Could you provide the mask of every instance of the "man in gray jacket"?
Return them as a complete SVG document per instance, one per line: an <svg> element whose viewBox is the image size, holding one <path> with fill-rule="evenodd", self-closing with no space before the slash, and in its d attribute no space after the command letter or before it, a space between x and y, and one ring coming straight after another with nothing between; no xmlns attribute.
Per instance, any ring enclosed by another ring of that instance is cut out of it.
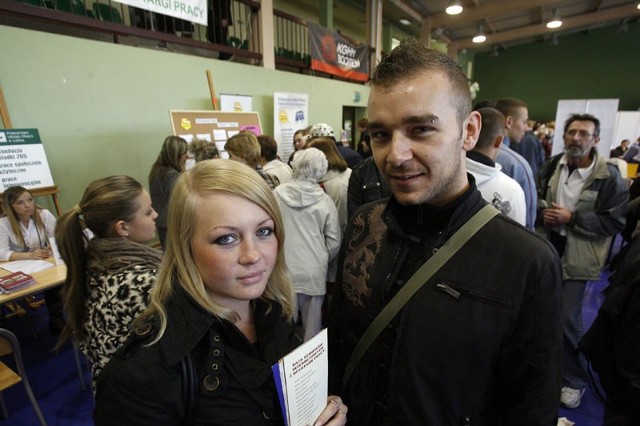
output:
<svg viewBox="0 0 640 426"><path fill-rule="evenodd" d="M564 128L564 153L549 159L540 172L539 198L541 211L539 224L561 257L563 280L562 300L564 325L563 372L563 386L561 394L561 403L570 409L579 406L587 381L586 361L576 348L582 333L582 303L587 281L599 279L601 271L606 261L613 236L623 229L628 205L628 189L615 166L607 164L606 159L597 152L596 146L600 139L600 121L590 114L573 114L566 120Z"/></svg>

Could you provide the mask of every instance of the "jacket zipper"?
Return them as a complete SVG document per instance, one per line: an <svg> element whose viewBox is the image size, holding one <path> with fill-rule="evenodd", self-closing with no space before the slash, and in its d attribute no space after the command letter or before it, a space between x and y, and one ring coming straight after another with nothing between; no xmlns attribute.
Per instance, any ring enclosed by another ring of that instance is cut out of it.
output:
<svg viewBox="0 0 640 426"><path fill-rule="evenodd" d="M383 282L383 297L387 299L389 288L389 281L391 276L397 265L398 259L399 259L402 248L402 246L399 246L394 257L392 264L392 266L389 271Z"/></svg>
<svg viewBox="0 0 640 426"><path fill-rule="evenodd" d="M511 308L513 304L512 300L507 298L487 294L478 290L458 288L453 287L443 283L437 283L435 288L449 295L458 301L461 297L465 297L487 303L500 306L506 308Z"/></svg>

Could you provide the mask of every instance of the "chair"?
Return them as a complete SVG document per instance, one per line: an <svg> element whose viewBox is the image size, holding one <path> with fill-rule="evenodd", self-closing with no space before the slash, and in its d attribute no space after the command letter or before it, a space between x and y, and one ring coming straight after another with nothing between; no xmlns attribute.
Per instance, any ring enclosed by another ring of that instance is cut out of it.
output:
<svg viewBox="0 0 640 426"><path fill-rule="evenodd" d="M5 364L4 362L0 361L0 392L12 386L22 381L27 395L42 426L47 426L46 422L29 383L24 367L19 343L16 336L10 331L0 327L0 355L7 355L13 352L17 371L17 373ZM7 409L3 398L0 393L0 408L5 419L8 417Z"/></svg>

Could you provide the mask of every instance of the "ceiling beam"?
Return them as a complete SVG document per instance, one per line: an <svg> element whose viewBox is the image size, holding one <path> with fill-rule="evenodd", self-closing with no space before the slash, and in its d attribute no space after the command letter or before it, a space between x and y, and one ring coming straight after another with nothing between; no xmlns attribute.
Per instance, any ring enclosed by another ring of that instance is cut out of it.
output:
<svg viewBox="0 0 640 426"><path fill-rule="evenodd" d="M489 16L496 15L502 15L523 10L528 10L547 5L558 4L558 0L511 0L504 2L493 2L481 4L480 6L471 8L465 8L462 14L453 16L447 14L442 12L431 15L431 20L432 28L461 26L479 21Z"/></svg>
<svg viewBox="0 0 640 426"><path fill-rule="evenodd" d="M389 2L413 19L416 22L420 23L423 19L423 17L415 10L411 7L399 0L389 0Z"/></svg>
<svg viewBox="0 0 640 426"><path fill-rule="evenodd" d="M637 7L636 3L632 3L626 5L597 12L570 17L562 18L564 24L556 30L549 30L544 23L529 26L511 30L499 32L492 35L487 35L487 42L480 45L473 43L471 38L457 40L457 45L459 49L485 46L513 41L543 34L550 34L568 30L581 28L596 24L640 15L640 11Z"/></svg>

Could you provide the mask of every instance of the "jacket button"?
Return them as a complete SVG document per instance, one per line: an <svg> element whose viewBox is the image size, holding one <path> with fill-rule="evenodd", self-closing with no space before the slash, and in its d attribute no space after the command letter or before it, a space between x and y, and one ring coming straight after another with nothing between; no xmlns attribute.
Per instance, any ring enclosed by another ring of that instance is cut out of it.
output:
<svg viewBox="0 0 640 426"><path fill-rule="evenodd" d="M213 351L213 355L215 356L219 356L220 354L220 350L216 349L214 350Z"/></svg>
<svg viewBox="0 0 640 426"><path fill-rule="evenodd" d="M217 363L213 363L211 367L214 371L218 369L218 365Z"/></svg>
<svg viewBox="0 0 640 426"><path fill-rule="evenodd" d="M213 337L213 339L215 342L219 342L220 340L220 336L216 335Z"/></svg>
<svg viewBox="0 0 640 426"><path fill-rule="evenodd" d="M219 386L220 382L219 378L217 376L207 375L203 380L203 385L206 390L211 392L216 390Z"/></svg>

